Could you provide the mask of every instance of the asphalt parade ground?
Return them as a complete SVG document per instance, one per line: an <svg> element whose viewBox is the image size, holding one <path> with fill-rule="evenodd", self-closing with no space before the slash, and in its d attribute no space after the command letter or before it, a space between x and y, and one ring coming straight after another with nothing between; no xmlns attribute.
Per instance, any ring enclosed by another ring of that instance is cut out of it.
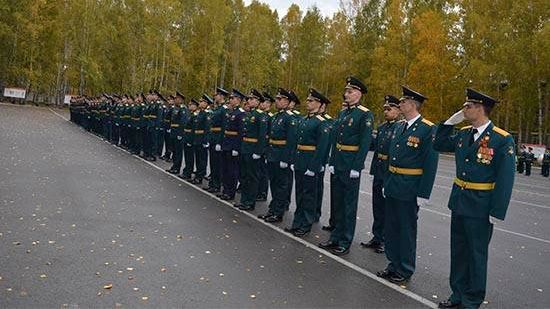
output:
<svg viewBox="0 0 550 309"><path fill-rule="evenodd" d="M68 111L0 103L0 308L86 308L90 307L113 308L157 307L290 308L418 308L433 307L448 296L450 212L446 206L455 172L453 157L440 155L438 171L430 203L419 212L419 222L416 272L407 286L397 286L376 277L375 273L386 266L385 256L361 247L358 243L372 238L371 183L367 171L363 170L356 234L350 254L339 259L316 247L330 235L320 227L328 222L329 179L326 174L322 221L304 239L298 239L283 231L292 221L293 204L283 223L272 225L257 219L255 215L266 212L267 203L261 202L252 213L241 211L201 189L165 172L171 166L163 161L148 162L108 143L68 121ZM550 179L540 176L540 170L534 168L532 176L517 175L506 221L496 225L490 246L487 296L483 308L550 308L550 292ZM370 167L371 153L365 164Z"/></svg>

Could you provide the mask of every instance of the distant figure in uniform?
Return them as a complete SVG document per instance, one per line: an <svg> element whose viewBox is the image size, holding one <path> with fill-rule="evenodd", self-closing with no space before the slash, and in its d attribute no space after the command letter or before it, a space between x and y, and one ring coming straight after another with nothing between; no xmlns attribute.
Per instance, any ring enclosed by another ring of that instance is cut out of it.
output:
<svg viewBox="0 0 550 309"><path fill-rule="evenodd" d="M518 173L522 174L525 170L525 164L527 153L525 145L521 145L520 147L520 151L517 160L517 169Z"/></svg>
<svg viewBox="0 0 550 309"><path fill-rule="evenodd" d="M334 119L327 113L326 109L329 104L324 104L319 108L319 113L325 120L325 125L329 131L329 147L325 149L325 153L322 155L323 159L321 169L317 178L317 191L318 193L316 201L316 211L315 222L319 222L322 214L322 209L324 193L325 167L328 164L330 153L331 148L334 143L335 138L333 133ZM322 227L323 231L327 228Z"/></svg>
<svg viewBox="0 0 550 309"><path fill-rule="evenodd" d="M228 110L226 114L224 133L224 138L221 145L223 153L222 173L223 181L223 192L218 196L223 200L234 200L237 188L237 184L239 177L239 157L241 148L243 121L242 121L245 111L240 106L246 96L236 89L233 89L229 98Z"/></svg>
<svg viewBox="0 0 550 309"><path fill-rule="evenodd" d="M542 166L541 175L544 177L549 177L550 171L550 148L546 148L546 150L543 156L542 162Z"/></svg>
<svg viewBox="0 0 550 309"><path fill-rule="evenodd" d="M343 108L339 114L337 124L332 128L335 138L329 165L329 170L331 174L330 188L331 200L331 215L335 224L328 241L321 242L318 246L338 256L348 254L354 237L356 224L358 199L361 179L361 172L364 168L364 164L372 139L372 124L374 120L372 112L361 104L361 99L367 92L367 87L357 78L351 76L346 79Z"/></svg>
<svg viewBox="0 0 550 309"><path fill-rule="evenodd" d="M279 88L275 100L275 104L277 112L271 119L269 135L269 147L267 155L269 182L272 200L270 201L268 211L264 214L257 216L269 223L281 222L289 206L290 200L289 196L290 192L289 185L291 174L290 164L295 151L295 135L296 125L295 114L288 110L291 94L285 89Z"/></svg>
<svg viewBox="0 0 550 309"><path fill-rule="evenodd" d="M208 108L213 102L212 98L206 94L204 94L199 101L198 109L193 128L194 138L193 142L194 148L196 169L195 176L192 183L196 185L202 185L203 178L205 177L208 160L208 149L210 145L208 141L208 135L210 127L209 123L210 121L211 113Z"/></svg>
<svg viewBox="0 0 550 309"><path fill-rule="evenodd" d="M528 147L528 151L525 155L525 174L526 176L530 176L531 174L531 168L533 163L536 159L534 153L532 152L533 148L532 147Z"/></svg>
<svg viewBox="0 0 550 309"><path fill-rule="evenodd" d="M188 116L187 120L183 126L183 155L185 164L181 174L179 177L187 181L192 181L193 174L195 166L195 149L194 140L195 136L194 131L195 122L198 116L199 112L197 109L198 107L198 101L194 98L192 98L187 105L188 109Z"/></svg>
<svg viewBox="0 0 550 309"><path fill-rule="evenodd" d="M398 106L405 119L394 126L389 149L389 175L384 179L383 190L386 205L384 226L385 248L386 256L389 262L385 270L379 271L377 275L393 283L400 284L408 280L414 274L416 262L417 224L419 207L427 205L430 197L436 174L438 162L438 153L431 147L436 128L433 123L421 116L420 110L427 97L405 86L401 86L403 93Z"/></svg>
<svg viewBox="0 0 550 309"><path fill-rule="evenodd" d="M170 136L171 140L170 143L173 148L172 161L173 163L171 168L167 170L170 173L175 174L179 174L181 169L182 162L183 156L183 126L187 123L189 116L188 110L184 103L185 99L184 95L176 91L176 97L174 101L174 105L172 109L171 115L170 126Z"/></svg>
<svg viewBox="0 0 550 309"><path fill-rule="evenodd" d="M391 139L396 122L400 114L398 98L392 95L386 95L384 99L384 114L385 122L378 126L376 138L373 142L374 152L370 169L370 175L373 175L372 188L372 204L373 220L372 231L373 237L370 241L360 244L366 248L371 248L378 253L384 253L384 233L385 211L385 199L383 193L383 186L384 180L388 175L389 162L388 157Z"/></svg>
<svg viewBox="0 0 550 309"><path fill-rule="evenodd" d="M509 133L493 125L489 117L497 101L489 96L472 89L466 89L466 101L462 109L438 126L433 146L438 152L455 152L456 175L448 204L451 214L451 258L450 283L452 294L448 299L439 303L439 308L479 308L485 298L488 254L488 247L493 231L493 224L504 220L510 200L514 181L515 149L514 140ZM460 123L465 118L471 125L464 127L453 135L454 125Z"/></svg>
<svg viewBox="0 0 550 309"><path fill-rule="evenodd" d="M296 139L297 146L294 160L295 182L296 186L295 191L296 209L291 227L284 230L291 233L297 237L302 237L309 233L312 225L317 219L317 202L318 196L323 193L317 191L318 187L317 179L325 162L325 155L330 145L330 127L326 124L326 120L320 113L321 106L331 103L326 97L315 89L311 88L306 101L308 114L298 121Z"/></svg>
<svg viewBox="0 0 550 309"><path fill-rule="evenodd" d="M205 190L211 193L219 193L221 188L222 176L221 172L222 168L222 148L221 146L224 135L223 129L224 125L226 108L225 103L225 99L229 94L225 89L218 87L214 96L214 102L211 109L210 127L209 128L208 141L210 145L209 149L210 169L210 177L208 186Z"/></svg>
<svg viewBox="0 0 550 309"><path fill-rule="evenodd" d="M259 187L259 178L260 162L264 153L267 142L266 133L267 135L267 114L258 108L259 103L263 101L263 97L259 91L255 89L251 89L244 108L246 112L243 117L242 138L240 156L240 167L241 195L240 202L236 203L234 206L242 210L250 211L254 210Z"/></svg>
<svg viewBox="0 0 550 309"><path fill-rule="evenodd" d="M258 195L255 201L267 201L268 189L269 185L268 172L267 160L266 155L269 148L269 143L265 143L265 147L259 166L259 182ZM267 119L267 126L266 139L269 139L269 132L271 124L271 120L274 114L271 111L271 107L275 100L268 92L262 92L263 99L258 108L263 111L266 115Z"/></svg>

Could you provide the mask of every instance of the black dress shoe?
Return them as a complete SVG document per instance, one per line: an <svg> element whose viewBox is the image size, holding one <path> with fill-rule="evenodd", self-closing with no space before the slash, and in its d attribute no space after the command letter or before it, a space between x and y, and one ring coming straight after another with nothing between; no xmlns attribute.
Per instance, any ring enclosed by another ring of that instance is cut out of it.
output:
<svg viewBox="0 0 550 309"><path fill-rule="evenodd" d="M237 203L233 203L233 205L235 208L239 208L244 205L239 202L235 202Z"/></svg>
<svg viewBox="0 0 550 309"><path fill-rule="evenodd" d="M208 192L213 193L218 193L221 191L218 189L214 188L210 188L209 187Z"/></svg>
<svg viewBox="0 0 550 309"><path fill-rule="evenodd" d="M216 197L221 198L224 194L222 192L218 192L216 195Z"/></svg>
<svg viewBox="0 0 550 309"><path fill-rule="evenodd" d="M257 217L260 219L266 220L265 219L268 217L272 216L273 214L268 212L268 213L258 215Z"/></svg>
<svg viewBox="0 0 550 309"><path fill-rule="evenodd" d="M319 247L323 249L329 249L334 248L339 246L337 244L332 242L329 239L328 241L322 242L318 244Z"/></svg>
<svg viewBox="0 0 550 309"><path fill-rule="evenodd" d="M226 200L233 200L234 198L234 196L230 196L226 194L222 194L220 197L220 199L228 201Z"/></svg>
<svg viewBox="0 0 550 309"><path fill-rule="evenodd" d="M404 283L408 281L408 278L406 278L397 273L393 272L392 272L388 279L391 282L395 284L400 284Z"/></svg>
<svg viewBox="0 0 550 309"><path fill-rule="evenodd" d="M282 222L283 218L282 216L272 215L270 216L266 218L265 217L265 222L271 223Z"/></svg>
<svg viewBox="0 0 550 309"><path fill-rule="evenodd" d="M299 229L295 229L292 233L294 236L299 237L303 237L307 235L311 231L306 231Z"/></svg>
<svg viewBox="0 0 550 309"><path fill-rule="evenodd" d="M256 201L262 202L267 201L267 197L263 195L259 195L256 199Z"/></svg>
<svg viewBox="0 0 550 309"><path fill-rule="evenodd" d="M460 302L454 303L449 299L438 303L438 308L459 308L461 304Z"/></svg>
<svg viewBox="0 0 550 309"><path fill-rule="evenodd" d="M365 243L363 242L360 243L361 246L365 248L375 248L379 247L381 243L373 238L369 241Z"/></svg>
<svg viewBox="0 0 550 309"><path fill-rule="evenodd" d="M196 178L192 180L191 183L195 185L201 185L202 183L202 179L198 179Z"/></svg>
<svg viewBox="0 0 550 309"><path fill-rule="evenodd" d="M336 227L329 225L325 225L327 226L322 226L322 230L329 231L333 231L335 228Z"/></svg>
<svg viewBox="0 0 550 309"><path fill-rule="evenodd" d="M295 233L293 232L297 229L286 227L283 229L285 232L291 233Z"/></svg>
<svg viewBox="0 0 550 309"><path fill-rule="evenodd" d="M380 246L379 246L375 248L374 249L375 252L381 254L385 252L385 247L383 243L381 243Z"/></svg>
<svg viewBox="0 0 550 309"><path fill-rule="evenodd" d="M376 275L381 278L386 279L388 279L391 275L391 271L389 271L386 267L386 269L379 271L376 272Z"/></svg>
<svg viewBox="0 0 550 309"><path fill-rule="evenodd" d="M241 210L246 211L253 211L255 210L255 206L248 206L242 205L238 208Z"/></svg>
<svg viewBox="0 0 550 309"><path fill-rule="evenodd" d="M329 251L330 252L335 255L337 256L341 256L345 255L349 253L349 248L347 248L340 246L335 246L337 247L330 248Z"/></svg>
<svg viewBox="0 0 550 309"><path fill-rule="evenodd" d="M165 161L168 163L172 162L172 159L171 158L167 158Z"/></svg>

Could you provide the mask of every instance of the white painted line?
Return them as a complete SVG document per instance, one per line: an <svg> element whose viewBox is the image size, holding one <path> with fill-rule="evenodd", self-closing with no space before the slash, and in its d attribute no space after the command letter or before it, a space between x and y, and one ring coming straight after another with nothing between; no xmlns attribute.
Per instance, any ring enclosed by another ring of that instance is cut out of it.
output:
<svg viewBox="0 0 550 309"><path fill-rule="evenodd" d="M235 211L239 212L285 236L286 236L302 244L307 248L314 250L355 271L375 281L400 293L430 308L437 308L437 304L428 299L421 296L411 291L389 282L377 276L373 273L340 257L334 255L310 243L303 239L294 236L284 231L275 225L269 224L258 218L253 214L236 208L230 203L219 198L213 194L210 193L203 190L199 187L191 184L174 175L167 172L160 167L135 155L131 155L134 157L178 181L183 183L196 190L228 206ZM55 114L66 121L70 121L68 119L52 110L51 111ZM126 150L116 147L113 147L129 154ZM89 133L100 140L104 140L96 135Z"/></svg>

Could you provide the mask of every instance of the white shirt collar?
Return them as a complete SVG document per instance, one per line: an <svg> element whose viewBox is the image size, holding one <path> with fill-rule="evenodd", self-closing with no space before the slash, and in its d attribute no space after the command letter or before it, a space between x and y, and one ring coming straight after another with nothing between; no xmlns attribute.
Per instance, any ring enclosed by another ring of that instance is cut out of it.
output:
<svg viewBox="0 0 550 309"><path fill-rule="evenodd" d="M490 119L488 122L475 129L477 129L477 133L474 134L474 140L477 140L484 132L491 123Z"/></svg>
<svg viewBox="0 0 550 309"><path fill-rule="evenodd" d="M408 128L417 120L422 116L419 114L414 118L412 119L407 121L407 128Z"/></svg>

